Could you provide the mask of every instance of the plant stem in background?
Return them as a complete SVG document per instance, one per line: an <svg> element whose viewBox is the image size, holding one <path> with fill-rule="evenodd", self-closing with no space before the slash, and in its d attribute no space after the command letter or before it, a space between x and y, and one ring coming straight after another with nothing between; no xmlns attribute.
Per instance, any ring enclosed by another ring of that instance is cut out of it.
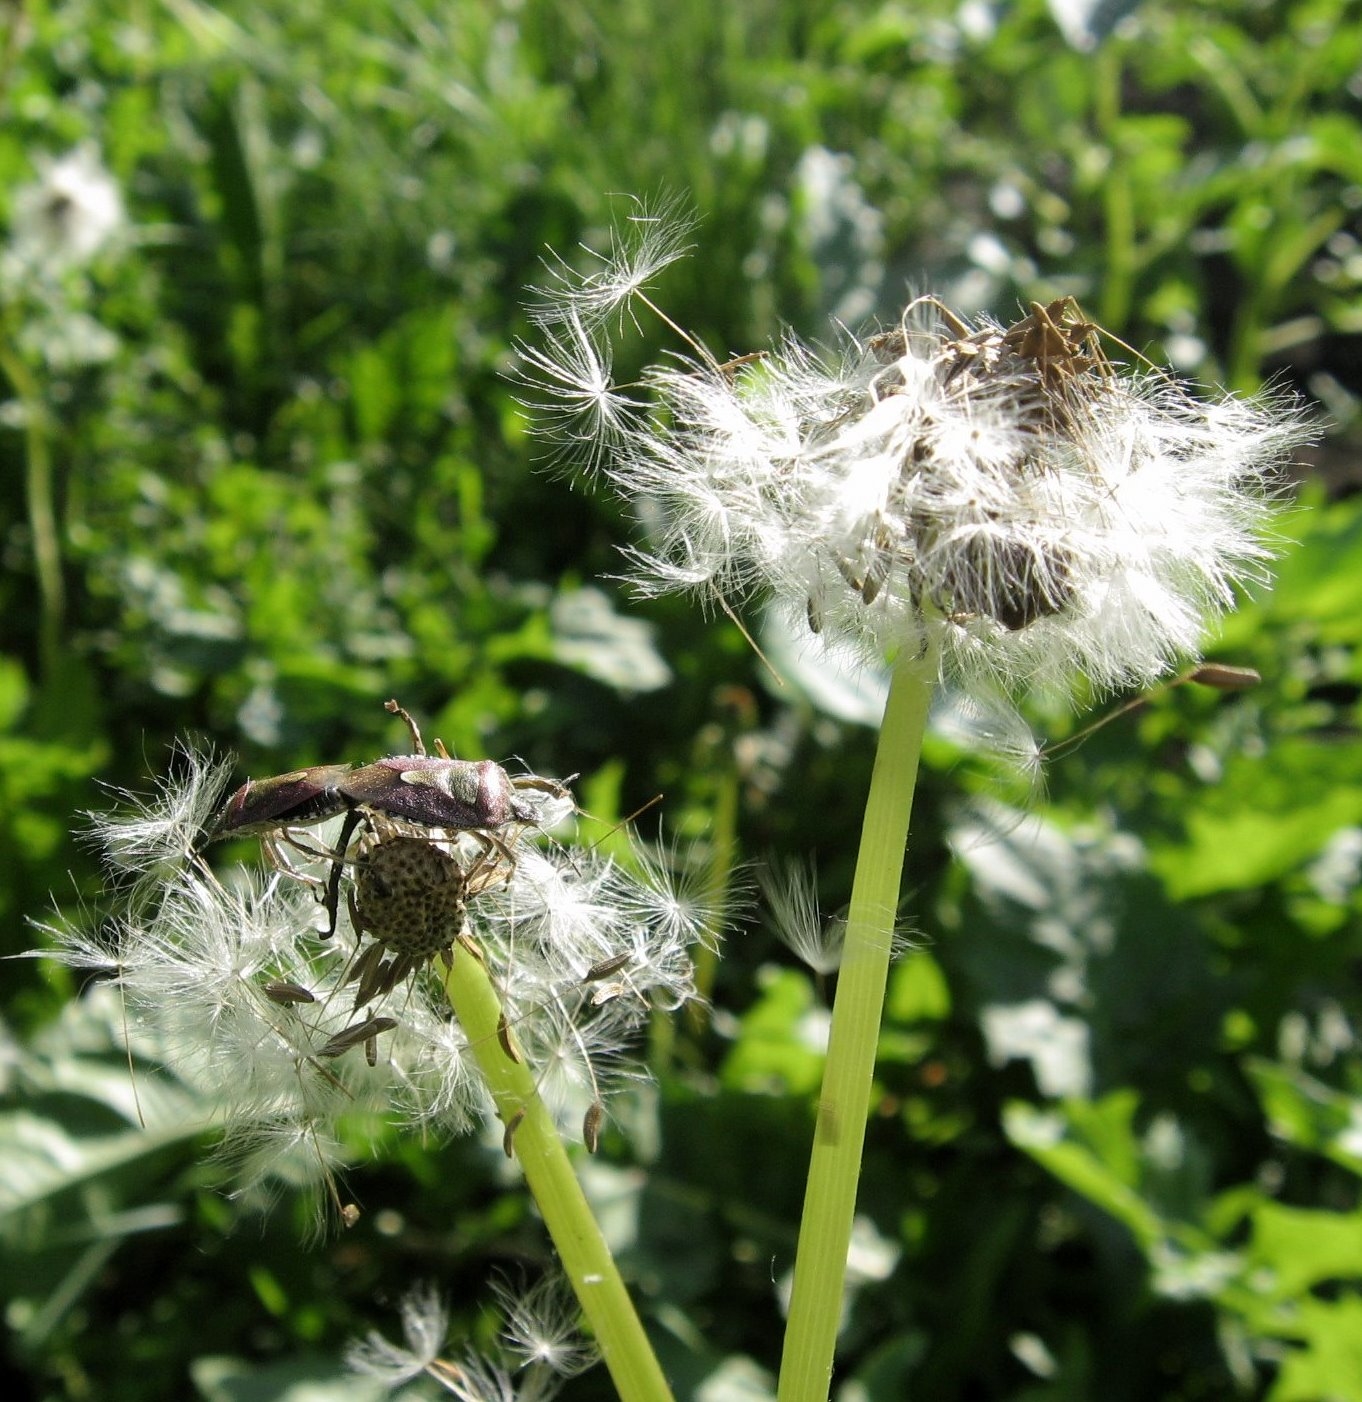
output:
<svg viewBox="0 0 1362 1402"><path fill-rule="evenodd" d="M672 1394L599 1227L592 1215L552 1119L537 1092L534 1074L529 1066L508 1056L502 1045L512 1038L503 1028L500 1001L484 966L466 950L457 950L444 989L467 1036L503 1123L515 1128L507 1135L560 1257L562 1266L589 1322L622 1402L671 1402Z"/></svg>
<svg viewBox="0 0 1362 1402"><path fill-rule="evenodd" d="M7 378L23 409L26 465L26 501L39 600L39 658L42 678L50 679L58 658L65 601L54 493L52 459L47 435L45 411L33 374L7 340L0 338L0 370Z"/></svg>
<svg viewBox="0 0 1362 1402"><path fill-rule="evenodd" d="M722 925L722 915L731 897L738 846L738 824L741 784L736 764L728 764L719 777L713 804L709 844L709 854L702 897L704 904L716 912L715 926ZM718 927L709 932L715 939L697 946L695 961L695 979L698 998L688 1006L686 1014L691 1031L699 1034L709 1021L708 1005L712 995L719 962Z"/></svg>
<svg viewBox="0 0 1362 1402"><path fill-rule="evenodd" d="M1121 128L1121 97L1122 65L1119 47L1114 45L1102 48L1094 58L1094 94L1096 130L1108 147L1110 164L1102 184L1102 194L1106 239L1099 312L1100 321L1108 328L1125 328L1130 318L1136 278L1141 255L1137 245L1135 213L1126 135Z"/></svg>
<svg viewBox="0 0 1362 1402"><path fill-rule="evenodd" d="M931 648L916 657L901 656L894 669L869 791L840 968L799 1240L779 1384L779 1402L826 1402L842 1308L843 1291L877 1046L892 946L912 802L929 703L937 675L937 657Z"/></svg>

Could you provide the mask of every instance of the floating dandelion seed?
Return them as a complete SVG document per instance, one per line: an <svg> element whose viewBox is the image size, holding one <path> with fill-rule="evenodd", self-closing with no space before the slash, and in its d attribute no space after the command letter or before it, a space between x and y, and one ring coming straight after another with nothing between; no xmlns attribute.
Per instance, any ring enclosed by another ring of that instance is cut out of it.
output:
<svg viewBox="0 0 1362 1402"><path fill-rule="evenodd" d="M590 263L582 273L552 255L548 264L552 284L540 290L539 300L530 310L535 321L548 327L560 323L593 326L620 313L632 315L633 303L665 268L690 252L689 238L695 222L678 200L665 200L655 203L636 201L622 228L613 229L611 251L603 257L590 249L583 249Z"/></svg>
<svg viewBox="0 0 1362 1402"><path fill-rule="evenodd" d="M389 1388L397 1387L423 1374L438 1360L448 1332L448 1312L436 1288L428 1284L419 1284L408 1291L401 1303L402 1345L393 1343L376 1330L371 1330L364 1339L351 1342L345 1353L345 1364L353 1371L376 1379Z"/></svg>
<svg viewBox="0 0 1362 1402"><path fill-rule="evenodd" d="M825 920L819 909L817 878L812 865L794 861L774 861L760 874L759 881L768 906L773 928L779 939L821 979L835 973L840 965L845 927L843 920Z"/></svg>

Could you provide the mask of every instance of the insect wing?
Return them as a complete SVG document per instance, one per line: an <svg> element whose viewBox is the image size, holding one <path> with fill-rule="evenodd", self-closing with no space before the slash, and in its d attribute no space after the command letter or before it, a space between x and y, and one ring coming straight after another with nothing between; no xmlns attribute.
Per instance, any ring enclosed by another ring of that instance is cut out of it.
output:
<svg viewBox="0 0 1362 1402"><path fill-rule="evenodd" d="M388 757L350 772L342 788L351 803L367 805L391 816L432 827L462 830L500 827L520 816L511 779L504 769L492 761L460 761L425 755Z"/></svg>
<svg viewBox="0 0 1362 1402"><path fill-rule="evenodd" d="M230 795L214 822L209 835L210 840L261 833L287 825L318 822L335 815L350 806L343 794L345 777L351 772L351 765L341 764L318 766L260 780L249 780Z"/></svg>

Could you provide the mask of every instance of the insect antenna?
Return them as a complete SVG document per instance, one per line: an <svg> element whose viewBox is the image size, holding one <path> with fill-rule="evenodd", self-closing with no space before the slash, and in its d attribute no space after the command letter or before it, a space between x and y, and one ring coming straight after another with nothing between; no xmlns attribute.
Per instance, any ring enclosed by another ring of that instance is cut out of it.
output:
<svg viewBox="0 0 1362 1402"><path fill-rule="evenodd" d="M425 756L427 751L417 724L408 711L393 697L384 703L384 707L387 711L400 717L409 730L416 755ZM449 758L442 741L437 739L436 744L438 754L442 758Z"/></svg>

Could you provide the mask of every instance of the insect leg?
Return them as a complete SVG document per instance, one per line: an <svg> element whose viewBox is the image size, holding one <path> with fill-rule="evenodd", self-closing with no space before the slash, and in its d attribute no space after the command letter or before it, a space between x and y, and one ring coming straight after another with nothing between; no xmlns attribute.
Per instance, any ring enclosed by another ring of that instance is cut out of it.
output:
<svg viewBox="0 0 1362 1402"><path fill-rule="evenodd" d="M364 814L358 808L347 811L341 830L330 874L328 878L324 906L328 916L328 925L322 937L329 938L335 933L338 916L339 895L345 855L355 831L364 818Z"/></svg>

